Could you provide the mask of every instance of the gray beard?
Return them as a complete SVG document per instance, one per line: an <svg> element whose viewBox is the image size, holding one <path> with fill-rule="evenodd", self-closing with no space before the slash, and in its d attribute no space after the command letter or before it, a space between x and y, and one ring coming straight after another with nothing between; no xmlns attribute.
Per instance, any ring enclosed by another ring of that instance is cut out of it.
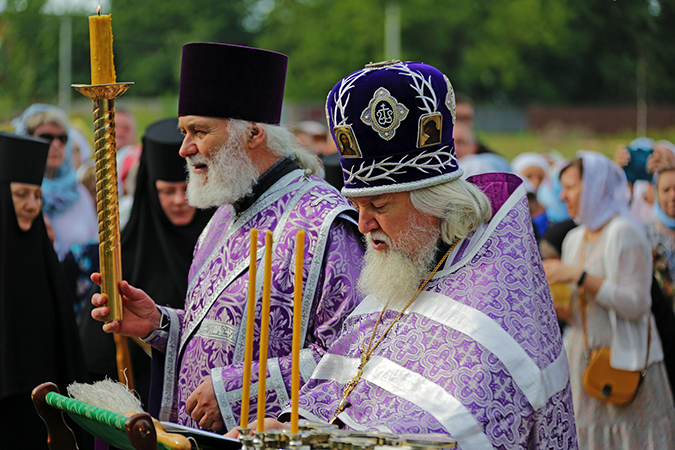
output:
<svg viewBox="0 0 675 450"><path fill-rule="evenodd" d="M400 242L392 243L390 238L382 233L375 233L376 239L383 240L390 246L386 251L373 249L371 232L366 235L367 248L364 260L364 265L358 280L358 288L363 295L373 295L378 302L390 309L401 310L411 299L434 268L436 250L440 232L437 228L432 228L420 226L412 215L420 213L414 213L409 217L410 225L410 230Z"/></svg>
<svg viewBox="0 0 675 450"><path fill-rule="evenodd" d="M253 186L259 175L251 160L243 149L243 144L238 136L230 135L228 141L215 151L209 159L200 154L189 157L188 170L188 184L187 193L188 201L192 206L203 209L234 203L252 192ZM190 164L208 163L208 170L206 174L195 174L190 168Z"/></svg>

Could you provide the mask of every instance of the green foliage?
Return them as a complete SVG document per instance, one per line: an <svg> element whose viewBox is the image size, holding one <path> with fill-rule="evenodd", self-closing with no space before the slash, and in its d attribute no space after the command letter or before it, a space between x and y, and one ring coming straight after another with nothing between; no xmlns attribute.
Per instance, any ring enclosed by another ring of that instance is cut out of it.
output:
<svg viewBox="0 0 675 450"><path fill-rule="evenodd" d="M675 104L675 0L400 0L402 59L428 62L448 74L456 89L481 102L527 105L533 103L635 103L640 82L648 104ZM188 42L205 41L254 45L290 55L286 94L289 100L323 102L328 91L338 80L368 63L384 60L384 26L386 5L396 0L143 0L111 0L115 58L118 80L135 82L127 97L173 96L177 95L182 45ZM46 0L8 0L6 9L0 15L0 106L16 109L36 101L55 102L57 93L60 17L42 13ZM73 83L85 83L90 80L88 25L86 14L73 15ZM638 67L644 67L644 77L640 79Z"/></svg>
<svg viewBox="0 0 675 450"><path fill-rule="evenodd" d="M14 0L9 0L5 11L0 14L0 100L4 111L17 112L34 102L43 102L52 103L56 101L58 89L59 53L59 39L61 23L65 18L41 13L46 0L25 2ZM89 61L88 26L85 17L81 20L72 20L73 27L72 74L74 81L82 83L88 82L90 78ZM73 95L80 95L73 91Z"/></svg>
<svg viewBox="0 0 675 450"><path fill-rule="evenodd" d="M573 57L566 59L570 69L564 71L564 76L573 76L587 84L571 94L571 101L605 101L624 102L635 99L637 63L642 57L647 68L647 99L652 103L672 103L675 99L675 88L672 83L675 72L675 29L673 25L675 18L675 4L670 0L663 1L647 0L638 1L574 0L572 7L578 12L574 25L576 31L574 47L578 50ZM657 15L653 5L659 5Z"/></svg>
<svg viewBox="0 0 675 450"><path fill-rule="evenodd" d="M537 81L528 69L526 56L530 53L542 51L564 53L570 13L565 8L565 0L484 0L480 2L423 0L408 0L400 2L401 13L402 59L424 61L446 72L459 90L486 96L491 92L514 91L523 85L530 86ZM275 49L288 53L294 69L290 75L288 93L289 97L319 100L342 77L370 62L383 59L385 2L348 0L339 2L284 0L270 15L257 41L261 45L274 45Z"/></svg>
<svg viewBox="0 0 675 450"><path fill-rule="evenodd" d="M382 5L378 2L359 0L317 0L309 1L281 0L266 23L262 32L256 42L260 47L282 52L289 55L289 70L287 78L286 96L291 99L324 101L328 92L340 78L363 67L367 63L383 59L383 47L382 32L384 25L382 13Z"/></svg>
<svg viewBox="0 0 675 450"><path fill-rule="evenodd" d="M113 0L112 6L113 28L116 67L119 80L135 82L132 95L145 96L153 96L174 93L178 91L178 85L182 47L185 43L198 41L215 42L223 42L246 45L252 43L252 37L240 24L240 18L243 13L242 4L235 2L200 0L183 1L147 0L140 2L133 0Z"/></svg>
<svg viewBox="0 0 675 450"><path fill-rule="evenodd" d="M175 1L159 0L112 0L112 15L115 63L118 81L131 81L135 83L127 95L132 96L158 96L177 93L180 67L181 49L185 43L198 41L225 42L246 45L252 45L252 34L240 24L245 11L244 1L226 2L207 0ZM0 102L15 112L34 102L55 102L57 98L60 17L42 13L46 0L8 0L7 8L0 15ZM72 37L73 83L86 83L90 82L89 49L89 35L87 14L72 16Z"/></svg>
<svg viewBox="0 0 675 450"><path fill-rule="evenodd" d="M636 96L636 68L639 60L646 65L647 102L652 103L675 103L675 86L671 81L675 75L675 51L674 2L670 0L483 0L476 2L457 0L400 0L401 13L402 59L423 61L436 66L449 75L456 89L469 94L477 101L502 102L524 105L534 102L548 103L601 102L634 103ZM320 100L339 79L370 61L383 59L385 0L347 0L336 2L325 0L279 0L262 27L256 44L288 53L292 67L289 77L287 94L290 98Z"/></svg>
<svg viewBox="0 0 675 450"><path fill-rule="evenodd" d="M567 27L570 19L569 13L564 6L565 0L493 0L479 21L483 24L481 33L473 36L473 42L466 51L464 76L461 80L469 90L485 96L495 92L505 92L513 103L521 103L521 97L531 97L528 93L548 91L547 80L531 67L537 62L530 56L540 54L547 54L559 57L567 50Z"/></svg>
<svg viewBox="0 0 675 450"><path fill-rule="evenodd" d="M53 79L38 84L37 80L43 79L48 71L54 67L54 39L45 39L45 36L53 35L54 32L58 33L57 23L53 21L41 20L39 26L35 26L34 19L39 16L39 12L45 0L27 3L25 9L17 12L16 1L11 0L6 11L2 15L3 44L0 50L0 82L3 87L3 97L8 96L11 91L18 98L38 98L50 90ZM16 37L16 42L12 44L6 40L8 36Z"/></svg>

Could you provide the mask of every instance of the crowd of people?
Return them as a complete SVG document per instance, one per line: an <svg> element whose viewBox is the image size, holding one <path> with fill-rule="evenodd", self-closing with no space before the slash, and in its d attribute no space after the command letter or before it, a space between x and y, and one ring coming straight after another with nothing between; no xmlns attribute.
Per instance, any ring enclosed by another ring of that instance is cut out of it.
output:
<svg viewBox="0 0 675 450"><path fill-rule="evenodd" d="M396 61L371 64L340 79L327 96L326 123L305 120L287 128L280 123L288 57L276 52L224 44L194 43L183 46L178 115L149 125L138 143L133 115L123 107L116 112L124 320L106 322L108 298L101 294L95 176L92 147L57 106L32 104L12 124L12 133L0 132L1 243L0 257L1 391L2 439L18 446L17 430L41 428L28 396L43 381L55 381L63 390L71 382L118 378L113 333L128 337L136 390L148 412L159 419L236 437L241 411L249 290L256 301L252 383L258 382L262 276L249 288L250 230L273 231L270 325L266 383L266 429L284 427L289 415L296 232L306 230L303 278L300 416L358 431L448 434L463 448L557 449L672 448L675 444L675 145L642 137L618 149L612 158L585 150L568 159L555 152L524 151L510 161L477 139L471 99L455 93L447 76L428 64ZM588 391L586 379L589 352L607 346L612 369L641 373L635 397L621 407L610 402L612 387L599 398ZM258 234L256 259L262 270L265 233ZM33 449L46 446L45 435L33 432ZM256 418L256 392L251 392L250 422ZM11 410L35 420L23 422Z"/></svg>

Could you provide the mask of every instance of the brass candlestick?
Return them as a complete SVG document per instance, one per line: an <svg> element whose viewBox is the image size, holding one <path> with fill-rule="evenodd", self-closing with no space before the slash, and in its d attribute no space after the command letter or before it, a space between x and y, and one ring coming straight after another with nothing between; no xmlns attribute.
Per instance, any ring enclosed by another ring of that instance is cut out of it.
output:
<svg viewBox="0 0 675 450"><path fill-rule="evenodd" d="M95 148L96 174L96 192L99 230L99 243L100 271L102 276L101 291L108 299L109 313L106 317L105 321L122 320L123 316L122 300L117 287L122 279L120 241L119 206L117 171L114 111L114 99L122 95L134 83L113 83L96 85L71 85L80 93L93 100L93 113Z"/></svg>

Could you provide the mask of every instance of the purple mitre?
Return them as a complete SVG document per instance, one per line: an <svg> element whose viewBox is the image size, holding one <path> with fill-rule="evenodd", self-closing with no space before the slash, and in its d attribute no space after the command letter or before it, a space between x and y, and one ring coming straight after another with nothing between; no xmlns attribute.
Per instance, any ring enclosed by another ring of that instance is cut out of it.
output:
<svg viewBox="0 0 675 450"><path fill-rule="evenodd" d="M192 115L238 119L275 125L280 124L288 57L283 54L271 51L248 47L218 43L191 43L183 46L181 69L179 99L179 116Z"/></svg>
<svg viewBox="0 0 675 450"><path fill-rule="evenodd" d="M427 63L391 61L386 63L368 64L365 69L353 73L341 80L329 93L326 106L327 119L341 156L344 183L343 194L347 196L363 196L394 192L408 191L434 185L459 178L462 174L456 159L452 134L455 117L455 97L450 80L441 72Z"/></svg>

